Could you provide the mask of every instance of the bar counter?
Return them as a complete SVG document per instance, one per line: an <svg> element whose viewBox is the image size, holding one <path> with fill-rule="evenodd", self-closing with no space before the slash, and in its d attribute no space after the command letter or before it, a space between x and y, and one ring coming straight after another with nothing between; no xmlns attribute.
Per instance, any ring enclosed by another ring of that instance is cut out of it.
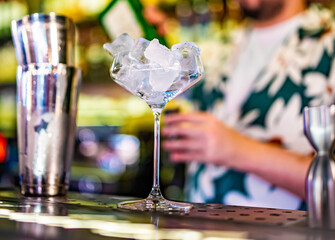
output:
<svg viewBox="0 0 335 240"><path fill-rule="evenodd" d="M203 204L195 203L193 209L188 213L139 212L117 209L117 203L124 200L130 200L131 198L125 197L69 192L66 197L51 197L47 198L33 197L24 197L20 195L17 189L0 187L0 239L60 239L64 240L87 239L97 240L104 239L183 239L197 240L204 239L208 240L231 239L292 239L296 240L305 239L335 239L335 231L311 229L307 227L307 212L279 209L230 206L218 204Z"/></svg>

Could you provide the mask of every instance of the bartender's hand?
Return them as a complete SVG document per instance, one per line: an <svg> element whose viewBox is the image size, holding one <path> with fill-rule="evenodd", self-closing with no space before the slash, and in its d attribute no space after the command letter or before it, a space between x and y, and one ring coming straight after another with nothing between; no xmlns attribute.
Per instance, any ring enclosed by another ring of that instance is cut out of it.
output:
<svg viewBox="0 0 335 240"><path fill-rule="evenodd" d="M165 125L161 133L168 139L163 142L163 148L170 153L170 160L177 162L200 161L202 162L223 165L230 167L234 167L234 163L232 161L236 152L240 150L240 145L245 138L241 134L225 125L213 116L206 113L189 113L187 114L171 114L164 116Z"/></svg>
<svg viewBox="0 0 335 240"><path fill-rule="evenodd" d="M245 136L230 128L225 125L213 116L205 113L193 113L189 114L173 114L165 116L164 120L166 124L162 131L167 140L163 142L164 149L170 152L170 157L172 161L179 162L188 162L195 161L225 166L232 169L255 174L263 178L277 186L280 186L302 197L305 197L305 179L308 167L312 159L310 155L303 155L289 151L280 147L258 141Z"/></svg>

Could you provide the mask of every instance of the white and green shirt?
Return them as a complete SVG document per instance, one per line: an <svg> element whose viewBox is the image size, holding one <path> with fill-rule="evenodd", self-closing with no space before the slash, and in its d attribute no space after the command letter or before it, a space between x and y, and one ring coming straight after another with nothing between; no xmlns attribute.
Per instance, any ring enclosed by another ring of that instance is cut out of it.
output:
<svg viewBox="0 0 335 240"><path fill-rule="evenodd" d="M304 13L278 25L265 29L253 31L246 29L237 31L228 38L216 43L199 44L203 51L203 58L206 74L206 79L194 87L192 96L200 110L210 112L223 122L247 136L268 143L274 143L279 144L284 148L298 153L309 154L313 151L303 134L302 110L305 106L328 105L334 102L335 86L335 50L335 27L331 12L318 6L314 5ZM186 189L189 200L195 202L220 203L233 205L256 206L289 209L298 209L303 207L302 199L287 191L277 187L255 175L236 171L223 167L212 166L198 163L191 163L188 168ZM258 60L256 50L266 52Z"/></svg>

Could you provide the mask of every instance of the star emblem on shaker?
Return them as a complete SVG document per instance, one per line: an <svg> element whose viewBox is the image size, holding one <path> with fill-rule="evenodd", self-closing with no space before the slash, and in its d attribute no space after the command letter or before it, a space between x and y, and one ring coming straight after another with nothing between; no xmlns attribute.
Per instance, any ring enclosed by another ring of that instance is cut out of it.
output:
<svg viewBox="0 0 335 240"><path fill-rule="evenodd" d="M34 128L35 132L41 133L39 132L43 129L46 130L48 125L48 122L47 122L42 119L41 123L38 125L34 126Z"/></svg>

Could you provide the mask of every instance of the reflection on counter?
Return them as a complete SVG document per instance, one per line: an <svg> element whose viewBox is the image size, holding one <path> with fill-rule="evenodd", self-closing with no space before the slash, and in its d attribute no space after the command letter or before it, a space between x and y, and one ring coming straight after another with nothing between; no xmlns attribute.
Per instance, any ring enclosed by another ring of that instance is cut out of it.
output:
<svg viewBox="0 0 335 240"><path fill-rule="evenodd" d="M30 221L31 217L26 216L39 216L43 215L45 218L49 216L68 216L68 209L66 205L58 204L54 201L64 201L64 197L35 198L27 197L21 197L18 202L15 212L8 212L9 219L17 221L17 227L24 235L28 236L32 236L38 238L45 238L52 239L61 238L61 232L57 231L57 227L50 227L50 229L46 229L43 225L39 225L37 221ZM4 209L0 209L0 214L5 215L7 214Z"/></svg>
<svg viewBox="0 0 335 240"><path fill-rule="evenodd" d="M41 238L46 239L59 239L65 236L62 229L87 229L92 233L107 237L142 240L147 239L186 240L190 239L195 240L201 240L248 239L248 233L243 231L223 231L195 230L183 228L176 229L160 227L160 215L152 214L147 216L143 215L134 215L118 212L108 212L104 211L103 206L97 202L89 195L85 197L68 199L64 197L30 198L21 198L14 200L17 196L11 192L1 192L2 199L5 195L9 202L4 201L0 202L0 218L12 220L16 222L16 229L26 237L37 239ZM168 223L168 219L162 220ZM93 207L92 209L87 207Z"/></svg>

